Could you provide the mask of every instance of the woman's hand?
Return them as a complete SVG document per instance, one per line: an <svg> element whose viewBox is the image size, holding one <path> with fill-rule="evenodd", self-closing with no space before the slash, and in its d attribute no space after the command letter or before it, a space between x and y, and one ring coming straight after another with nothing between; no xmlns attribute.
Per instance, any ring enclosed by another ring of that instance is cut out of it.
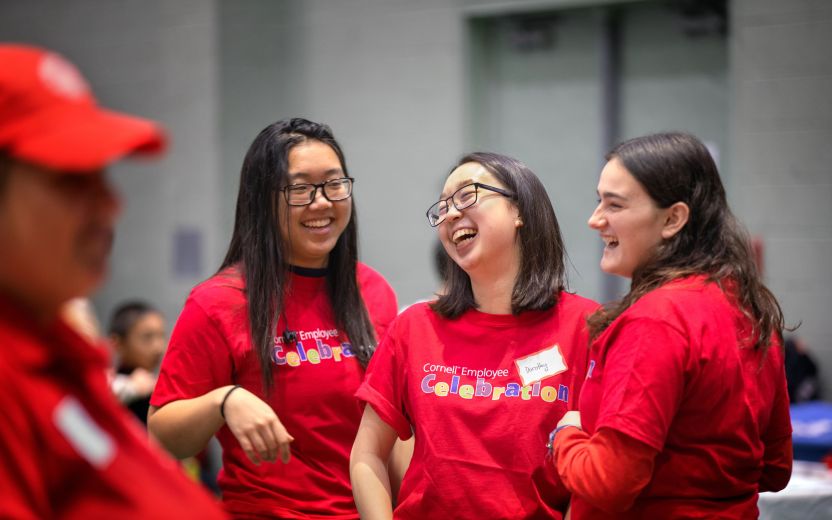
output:
<svg viewBox="0 0 832 520"><path fill-rule="evenodd" d="M567 411L563 416L557 424L557 428L564 426L574 426L580 429L582 429L581 421L580 416L580 412L576 411Z"/></svg>
<svg viewBox="0 0 832 520"><path fill-rule="evenodd" d="M290 444L294 439L288 432L270 406L253 394L244 388L240 387L232 392L226 399L224 407L225 422L252 463L257 464L264 461L275 462L278 455L283 463L288 463L290 459Z"/></svg>

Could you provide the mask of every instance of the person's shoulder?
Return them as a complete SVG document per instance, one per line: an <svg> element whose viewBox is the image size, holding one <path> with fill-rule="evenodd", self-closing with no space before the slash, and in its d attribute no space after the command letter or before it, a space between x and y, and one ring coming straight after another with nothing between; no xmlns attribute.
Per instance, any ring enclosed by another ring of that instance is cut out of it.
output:
<svg viewBox="0 0 832 520"><path fill-rule="evenodd" d="M386 279L377 271L368 265L361 262L356 262L356 275L358 280L361 285L368 284L381 284L389 288L390 286Z"/></svg>
<svg viewBox="0 0 832 520"><path fill-rule="evenodd" d="M221 271L195 286L191 291L184 305L183 313L188 312L189 316L204 314L208 319L223 321L229 316L239 317L246 312L247 300L242 277L236 269L231 268Z"/></svg>
<svg viewBox="0 0 832 520"><path fill-rule="evenodd" d="M240 274L236 268L227 268L217 273L193 287L190 294L190 298L201 302L214 300L218 297L233 297L237 295L244 298L244 283Z"/></svg>
<svg viewBox="0 0 832 520"><path fill-rule="evenodd" d="M399 313L397 319L410 322L415 321L421 321L427 319L429 316L437 314L431 309L430 305L436 300L427 300L423 301L415 302L404 309Z"/></svg>
<svg viewBox="0 0 832 520"><path fill-rule="evenodd" d="M645 314L651 314L661 309L689 308L696 303L713 299L716 294L714 290L721 292L717 284L709 281L704 275L693 275L672 280L642 296L632 307Z"/></svg>
<svg viewBox="0 0 832 520"><path fill-rule="evenodd" d="M421 338L425 332L437 326L436 319L437 315L430 307L430 302L426 301L424 302L417 302L407 307L392 319L386 333L387 343L391 342L401 346L399 348L405 348L412 342L414 337Z"/></svg>
<svg viewBox="0 0 832 520"><path fill-rule="evenodd" d="M397 309L396 296L394 290L387 280L378 271L363 263L357 261L356 268L356 277L361 291L365 299L369 296L373 299L377 299L381 298L387 302L391 302Z"/></svg>
<svg viewBox="0 0 832 520"><path fill-rule="evenodd" d="M703 275L692 275L673 280L651 291L640 298L619 317L622 324L628 322L638 321L663 324L676 330L683 334L687 334L703 323L713 319L714 314L731 313L731 308L719 285L709 280Z"/></svg>
<svg viewBox="0 0 832 520"><path fill-rule="evenodd" d="M560 309L572 312L586 314L591 314L600 308L600 304L593 300L580 295L562 290L558 296L558 305Z"/></svg>

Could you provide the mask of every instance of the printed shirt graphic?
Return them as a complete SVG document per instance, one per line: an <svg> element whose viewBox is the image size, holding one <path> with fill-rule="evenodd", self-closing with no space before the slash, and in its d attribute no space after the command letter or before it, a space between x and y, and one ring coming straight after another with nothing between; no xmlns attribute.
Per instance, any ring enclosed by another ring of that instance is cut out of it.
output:
<svg viewBox="0 0 832 520"><path fill-rule="evenodd" d="M219 481L225 507L236 515L267 512L278 517L305 518L358 518L352 496L348 470L349 454L364 407L353 395L363 379L363 371L354 355L348 338L335 327L333 313L325 288L325 277L290 276L283 315L277 324L275 345L272 354L275 378L271 397L267 400L295 441L291 445L291 461L285 465L279 462L254 465L249 461L226 425L216 434L223 447L223 469ZM259 364L251 347L246 302L239 277L232 272L224 272L196 287L189 298L173 332L157 386L151 402L157 407L174 400L197 396L224 385L239 384L262 398L263 394ZM359 263L358 280L364 301L379 338L396 314L397 304L392 290L380 274ZM287 329L297 333L296 341L285 342L281 333Z"/></svg>
<svg viewBox="0 0 832 520"><path fill-rule="evenodd" d="M661 451L652 479L628 514L607 516L575 496L572 515L588 515L593 518L648 518L691 517L748 518L757 516L757 490L767 440L778 441L791 434L783 358L779 341L772 345L763 360L760 351L740 343L737 338L750 338L750 322L715 283L704 283L704 277L698 276L673 281L643 297L620 316L592 343L590 354L592 370L583 387L580 403L582 426L590 434L601 428L611 428Z"/></svg>
<svg viewBox="0 0 832 520"><path fill-rule="evenodd" d="M586 316L597 308L595 302L563 292L556 307L548 311L526 312L519 316L486 314L471 310L454 320L442 319L424 303L410 307L395 320L375 355L357 396L371 404L382 419L393 427L401 438L409 438L415 430L415 452L400 492L395 518L559 518L568 497L554 471L544 469L548 434L568 409L575 409L586 366L587 343ZM560 353L567 369L524 386L515 361L554 348Z"/></svg>

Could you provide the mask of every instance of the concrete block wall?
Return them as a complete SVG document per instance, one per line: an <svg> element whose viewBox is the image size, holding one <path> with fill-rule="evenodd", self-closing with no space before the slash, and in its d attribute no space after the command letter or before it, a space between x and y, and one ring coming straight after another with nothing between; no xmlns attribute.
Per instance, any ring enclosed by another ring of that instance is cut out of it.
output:
<svg viewBox="0 0 832 520"><path fill-rule="evenodd" d="M803 323L795 333L804 338L821 362L826 388L826 399L832 399L832 330L829 326L832 302L832 145L832 3L825 0L733 0L731 15L732 39L730 57L733 76L732 111L732 154L733 175L729 192L735 211L754 235L763 240L766 282L778 298L790 324Z"/></svg>
<svg viewBox="0 0 832 520"><path fill-rule="evenodd" d="M435 285L429 253L435 236L421 220L450 164L469 146L467 16L600 4L599 0L545 1L428 0L421 2L378 0L213 0L38 1L11 0L0 3L0 40L28 42L55 48L80 66L104 105L161 120L172 133L172 149L161 161L124 163L113 169L113 178L125 195L126 209L118 230L111 280L94 300L104 319L116 302L126 297L144 297L159 304L172 322L191 286L217 268L229 238L240 163L249 143L263 126L282 117L301 115L330 123L343 143L351 170L358 179L356 191L362 234L362 257L391 280L403 304L429 295ZM832 375L832 334L826 327L832 295L832 271L825 261L832 256L832 154L828 145L832 132L832 5L826 0L734 0L731 5L729 74L731 78L729 150L725 151L729 194L737 214L765 244L767 281L781 301L790 323L803 322L799 332L820 356L828 380ZM183 231L201 235L201 270L187 277L174 274L174 234Z"/></svg>
<svg viewBox="0 0 832 520"><path fill-rule="evenodd" d="M46 46L66 56L83 71L102 105L163 122L171 139L170 151L158 161L124 161L111 169L111 178L121 192L125 208L117 229L110 279L93 300L101 321L106 322L113 306L125 298L144 298L159 306L171 322L175 319L191 286L217 267L206 259L218 256L217 207L220 195L218 129L216 9L214 3L197 0L152 0L111 2L94 0L44 0L36 2L13 0L0 3L0 40ZM174 236L181 231L201 235L201 271L182 277L174 272Z"/></svg>

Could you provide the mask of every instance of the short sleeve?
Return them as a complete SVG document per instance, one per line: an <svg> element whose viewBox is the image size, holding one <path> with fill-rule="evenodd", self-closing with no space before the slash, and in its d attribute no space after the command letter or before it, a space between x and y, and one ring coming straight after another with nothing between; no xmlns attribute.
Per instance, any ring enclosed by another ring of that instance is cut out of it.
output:
<svg viewBox="0 0 832 520"><path fill-rule="evenodd" d="M210 318L194 298L190 297L178 319L171 336L167 351L162 363L158 380L151 399L151 405L159 407L176 400L198 397L218 387L232 383L233 362L227 342L220 331L216 322Z"/></svg>
<svg viewBox="0 0 832 520"><path fill-rule="evenodd" d="M369 364L363 382L356 393L356 397L372 406L381 419L393 428L401 439L406 440L412 436L412 431L410 423L406 415L404 404L405 370L396 335L395 321L384 340L380 343Z"/></svg>
<svg viewBox="0 0 832 520"><path fill-rule="evenodd" d="M359 279L361 286L361 294L375 330L377 340L381 342L390 324L396 317L398 312L397 299L395 293L390 285L381 275L365 265L360 264Z"/></svg>
<svg viewBox="0 0 832 520"><path fill-rule="evenodd" d="M688 354L688 342L680 332L664 321L648 318L638 318L621 323L617 328L615 340L609 348L604 363L604 381L596 428L608 427L640 441L657 450L662 451L671 424L679 407L684 390L686 361Z"/></svg>

